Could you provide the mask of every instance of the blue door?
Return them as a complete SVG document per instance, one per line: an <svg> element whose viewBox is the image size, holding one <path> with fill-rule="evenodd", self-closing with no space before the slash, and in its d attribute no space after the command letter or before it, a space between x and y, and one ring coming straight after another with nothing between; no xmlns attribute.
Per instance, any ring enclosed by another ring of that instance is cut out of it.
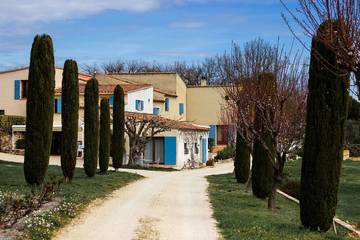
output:
<svg viewBox="0 0 360 240"><path fill-rule="evenodd" d="M207 140L208 139L204 138L202 140L202 160L204 163L207 162L208 158L207 160L208 157L207 156L208 151L207 153Z"/></svg>
<svg viewBox="0 0 360 240"><path fill-rule="evenodd" d="M176 137L170 136L166 137L164 137L164 164L167 165L176 165Z"/></svg>

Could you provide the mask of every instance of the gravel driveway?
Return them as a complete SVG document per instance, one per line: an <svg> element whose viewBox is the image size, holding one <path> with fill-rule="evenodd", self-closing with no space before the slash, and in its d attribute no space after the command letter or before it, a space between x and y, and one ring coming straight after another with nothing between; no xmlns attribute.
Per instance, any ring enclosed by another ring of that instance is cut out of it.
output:
<svg viewBox="0 0 360 240"><path fill-rule="evenodd" d="M233 171L233 163L218 164L215 168L208 168L176 172L160 172L136 170L125 170L131 172L135 172L146 177L145 179L129 185L114 192L112 196L103 201L96 203L89 207L87 211L58 233L54 239L75 240L109 240L113 239L124 240L131 239L138 240L142 239L191 240L205 240L219 239L220 237L216 227L216 223L212 216L212 212L207 193L207 188L208 184L204 176L214 174L228 173Z"/></svg>

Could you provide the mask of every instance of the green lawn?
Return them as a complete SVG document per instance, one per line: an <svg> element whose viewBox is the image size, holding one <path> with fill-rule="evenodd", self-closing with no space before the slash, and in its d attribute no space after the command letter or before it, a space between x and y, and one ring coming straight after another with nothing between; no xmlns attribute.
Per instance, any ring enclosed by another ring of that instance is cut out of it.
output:
<svg viewBox="0 0 360 240"><path fill-rule="evenodd" d="M342 168L340 183L340 187L338 197L338 201L337 216L343 220L347 220L351 222L360 226L360 161L351 161L347 160L343 161ZM284 172L286 177L293 180L300 180L301 168L301 161L290 161L286 163Z"/></svg>
<svg viewBox="0 0 360 240"><path fill-rule="evenodd" d="M267 210L267 202L256 198L250 193L245 191L244 185L237 183L232 174L226 174L222 175L208 176L209 186L209 190L210 200L214 210L214 216L225 240L245 240L247 239L272 240L284 239L288 240L295 239L311 240L318 239L348 239L345 235L344 230L338 229L340 235L336 235L331 231L324 233L312 232L302 228L300 222L298 205L283 198L279 194L277 197L277 210L273 212Z"/></svg>
<svg viewBox="0 0 360 240"><path fill-rule="evenodd" d="M117 189L122 187L131 182L142 178L140 175L123 172L110 172L107 174L101 175L97 175L93 178L88 178L85 174L83 169L76 169L74 178L72 183L62 184L61 189L56 195L62 199L59 207L34 219L31 224L25 228L26 235L25 239L50 239L54 231L63 226L76 216L93 200L97 198L102 198ZM23 174L23 164L11 163L0 161L0 191L5 192L9 191L13 192L17 191L21 193L29 192L30 188L26 185ZM60 178L62 177L61 167L55 166L49 166L48 172L48 176L56 176Z"/></svg>

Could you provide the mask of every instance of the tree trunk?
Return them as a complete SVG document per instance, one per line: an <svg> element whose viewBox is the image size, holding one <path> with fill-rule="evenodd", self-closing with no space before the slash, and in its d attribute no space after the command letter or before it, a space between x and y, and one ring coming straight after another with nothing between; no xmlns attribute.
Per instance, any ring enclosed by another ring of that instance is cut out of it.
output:
<svg viewBox="0 0 360 240"><path fill-rule="evenodd" d="M273 185L272 189L268 198L268 209L272 211L275 211L276 207L275 199L276 199L277 186L276 179L273 184Z"/></svg>

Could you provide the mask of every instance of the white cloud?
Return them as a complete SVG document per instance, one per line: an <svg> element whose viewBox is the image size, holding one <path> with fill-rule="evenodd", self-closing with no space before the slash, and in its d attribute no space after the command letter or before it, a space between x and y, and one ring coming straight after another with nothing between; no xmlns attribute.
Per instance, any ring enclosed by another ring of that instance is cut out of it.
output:
<svg viewBox="0 0 360 240"><path fill-rule="evenodd" d="M176 28L200 28L205 26L206 24L205 22L195 21L180 21L176 22L172 22L170 25L171 27Z"/></svg>
<svg viewBox="0 0 360 240"><path fill-rule="evenodd" d="M0 8L2 12L0 15L0 22L3 26L4 23L14 23L28 24L38 22L46 22L50 21L71 19L85 16L99 13L103 11L112 10L138 12L144 12L156 9L162 6L175 5L180 5L192 2L202 2L206 0L15 0L0 0Z"/></svg>

